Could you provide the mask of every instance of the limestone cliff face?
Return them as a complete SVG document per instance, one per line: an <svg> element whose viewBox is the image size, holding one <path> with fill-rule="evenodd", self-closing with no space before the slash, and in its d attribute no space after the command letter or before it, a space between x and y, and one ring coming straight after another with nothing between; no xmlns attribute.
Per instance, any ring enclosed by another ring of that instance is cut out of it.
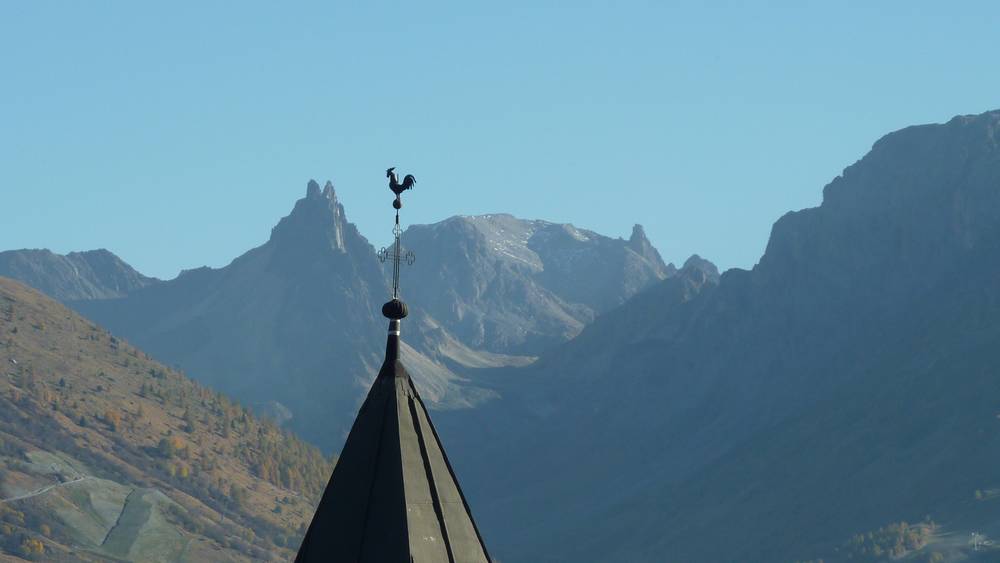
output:
<svg viewBox="0 0 1000 563"><path fill-rule="evenodd" d="M615 239L565 224L520 219L504 214L454 217L432 225L413 225L404 232L404 244L417 251L419 259L408 272L407 293L453 334L470 345L499 353L533 354L573 337L597 315L618 305L642 289L671 275L677 269L664 263L638 225L629 240Z"/></svg>

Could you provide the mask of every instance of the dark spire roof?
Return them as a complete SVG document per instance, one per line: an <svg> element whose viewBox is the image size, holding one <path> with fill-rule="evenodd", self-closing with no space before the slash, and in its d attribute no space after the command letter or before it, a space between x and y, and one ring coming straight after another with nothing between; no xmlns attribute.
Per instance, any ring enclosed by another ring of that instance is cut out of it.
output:
<svg viewBox="0 0 1000 563"><path fill-rule="evenodd" d="M385 360L359 412L296 558L296 562L407 563L443 562L452 563L488 563L490 559L464 496L425 406L399 357L400 322L408 313L405 303L398 299L399 228L396 232L394 298L383 306L383 314L390 319Z"/></svg>
<svg viewBox="0 0 1000 563"><path fill-rule="evenodd" d="M426 409L411 379L399 359L399 320L391 319L385 361L355 421L328 485L298 553L297 562L435 562L466 563L491 561L455 475Z"/></svg>

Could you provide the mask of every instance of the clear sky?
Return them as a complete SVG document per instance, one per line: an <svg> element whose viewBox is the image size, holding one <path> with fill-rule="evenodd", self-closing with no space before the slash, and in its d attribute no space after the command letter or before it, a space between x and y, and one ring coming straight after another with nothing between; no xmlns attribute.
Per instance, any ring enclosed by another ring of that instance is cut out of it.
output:
<svg viewBox="0 0 1000 563"><path fill-rule="evenodd" d="M751 267L763 252L772 222L787 211L819 204L823 186L891 129L1000 108L1000 2L545 2L74 2L5 2L0 5L0 248L47 247L59 252L107 247L150 276L172 277L185 267L220 266L268 237L270 229L304 193L307 179L333 180L349 217L377 247L391 238L391 207L383 170L392 164L418 177L417 189L407 196L404 223L428 223L453 215L499 212L576 224L612 236L628 237L633 223L641 223L667 261L698 253L724 267Z"/></svg>

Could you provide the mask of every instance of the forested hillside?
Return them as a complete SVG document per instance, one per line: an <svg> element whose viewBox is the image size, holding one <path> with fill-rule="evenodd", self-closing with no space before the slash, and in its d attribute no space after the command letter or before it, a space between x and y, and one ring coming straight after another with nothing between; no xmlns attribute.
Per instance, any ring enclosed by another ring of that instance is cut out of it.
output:
<svg viewBox="0 0 1000 563"><path fill-rule="evenodd" d="M0 277L0 357L3 363L0 381L0 548L9 555L38 560L89 561L97 560L198 561L287 560L292 556L333 465L316 449L218 393L201 386L40 293L8 279Z"/></svg>

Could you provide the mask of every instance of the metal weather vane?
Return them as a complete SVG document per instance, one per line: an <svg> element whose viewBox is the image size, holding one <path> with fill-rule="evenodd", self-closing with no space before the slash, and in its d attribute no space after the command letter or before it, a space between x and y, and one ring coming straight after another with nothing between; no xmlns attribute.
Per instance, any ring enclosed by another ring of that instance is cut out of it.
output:
<svg viewBox="0 0 1000 563"><path fill-rule="evenodd" d="M392 167L386 170L386 175L389 180L389 184L390 190L397 196L393 204L394 208L398 210L402 205L400 197L403 191L413 188L413 187L416 182L415 178L411 173L405 176L402 183L399 182L396 174L394 171L396 167Z"/></svg>
<svg viewBox="0 0 1000 563"><path fill-rule="evenodd" d="M393 206L395 210L394 242L391 248L381 248L378 253L378 257L381 262L391 259L393 264L393 300L398 300L399 292L399 279L401 262L406 262L408 266L413 264L415 260L414 252L404 249L401 245L401 236L402 232L399 219L399 210L402 206L401 193L412 188L416 182L415 177L411 174L407 174L401 183L399 182L393 166L386 171L390 189L395 195Z"/></svg>

